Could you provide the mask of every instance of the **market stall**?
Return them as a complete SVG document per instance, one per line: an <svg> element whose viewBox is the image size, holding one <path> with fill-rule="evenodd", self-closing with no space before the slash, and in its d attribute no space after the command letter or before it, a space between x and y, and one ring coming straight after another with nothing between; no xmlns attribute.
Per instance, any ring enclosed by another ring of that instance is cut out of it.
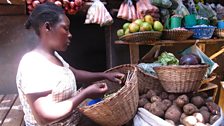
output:
<svg viewBox="0 0 224 126"><path fill-rule="evenodd" d="M0 6L11 5L21 8L19 14L23 13L30 14L35 7L44 2L52 2L63 8L66 14L70 16L80 13L85 14L85 19L83 23L88 26L88 24L96 24L100 27L105 29L106 39L117 39L113 42L113 46L127 46L130 54L130 62L111 68L105 72L122 72L125 76L121 86L106 80L94 83L106 83L110 89L104 96L97 99L87 99L78 107L79 111L93 121L100 125L107 126L120 126L124 125L145 126L173 126L177 125L192 126L219 126L224 124L223 110L224 106L223 99L224 95L223 83L220 85L213 82L218 76L213 72L220 65L212 61L224 52L223 46L209 56L205 55L209 45L216 45L224 42L224 7L218 2L213 3L201 0L197 1L189 0L135 0L105 1L95 0L91 1L75 0L27 0L22 3L13 3L13 1L5 0ZM12 96L10 104L4 104L2 99L7 96L0 95L0 107L10 106L4 114L1 124L7 123L8 112L14 114L11 109L15 104L18 105L19 101L16 94ZM179 50L179 54L162 50L161 47L171 47L177 45L186 45L189 47ZM116 23L117 20L121 20L122 24L116 27L116 36L111 35L112 24ZM141 51L139 46L149 46L151 47L141 59L140 55ZM18 123L23 124L23 120L20 115ZM0 15L7 15L8 13L2 13L0 7ZM108 58L112 57L110 53L107 53ZM15 10L11 7L10 14ZM18 112L21 116L21 111Z"/></svg>

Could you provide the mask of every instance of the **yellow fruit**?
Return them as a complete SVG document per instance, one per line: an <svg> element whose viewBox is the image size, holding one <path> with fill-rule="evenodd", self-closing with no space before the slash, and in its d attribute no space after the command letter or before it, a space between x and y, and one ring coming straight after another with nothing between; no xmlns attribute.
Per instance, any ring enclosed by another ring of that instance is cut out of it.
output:
<svg viewBox="0 0 224 126"><path fill-rule="evenodd" d="M129 30L131 33L138 32L140 30L140 26L137 24L133 22L133 24L132 22L129 26Z"/></svg>
<svg viewBox="0 0 224 126"><path fill-rule="evenodd" d="M153 29L156 31L163 31L163 24L162 26L161 22L157 21L155 21L153 25Z"/></svg>
<svg viewBox="0 0 224 126"><path fill-rule="evenodd" d="M147 22L151 24L152 25L153 25L153 21L154 21L153 17L150 15L146 15L144 18L145 22Z"/></svg>
<svg viewBox="0 0 224 126"><path fill-rule="evenodd" d="M130 23L125 23L123 26L124 31L125 30L129 28Z"/></svg>
<svg viewBox="0 0 224 126"><path fill-rule="evenodd" d="M120 37L124 35L124 30L123 29L119 29L117 32L117 36Z"/></svg>
<svg viewBox="0 0 224 126"><path fill-rule="evenodd" d="M140 27L140 31L151 31L152 29L152 25L151 24L147 22L143 22L143 23Z"/></svg>
<svg viewBox="0 0 224 126"><path fill-rule="evenodd" d="M138 19L134 21L134 23L138 24L140 27L144 21L142 19Z"/></svg>

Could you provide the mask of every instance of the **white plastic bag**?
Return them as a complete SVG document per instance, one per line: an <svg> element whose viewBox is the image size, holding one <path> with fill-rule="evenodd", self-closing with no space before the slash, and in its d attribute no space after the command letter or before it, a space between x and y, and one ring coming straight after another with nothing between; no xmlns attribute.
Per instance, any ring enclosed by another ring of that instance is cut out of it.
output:
<svg viewBox="0 0 224 126"><path fill-rule="evenodd" d="M138 111L135 117L134 118L134 126L173 126L161 118L157 116L154 115L145 109L143 108L138 108ZM221 117L212 125L210 126L223 126L224 122L223 112L221 108L220 109Z"/></svg>

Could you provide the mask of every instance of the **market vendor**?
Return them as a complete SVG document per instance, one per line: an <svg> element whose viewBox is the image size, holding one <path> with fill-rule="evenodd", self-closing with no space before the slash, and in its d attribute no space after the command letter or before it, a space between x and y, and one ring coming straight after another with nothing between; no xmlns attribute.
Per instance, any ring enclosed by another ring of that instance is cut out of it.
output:
<svg viewBox="0 0 224 126"><path fill-rule="evenodd" d="M76 82L89 83L104 79L107 79L114 82L121 83L121 79L124 75L120 73L89 72L76 69L69 65L56 51L65 51L69 45L72 36L69 30L70 21L64 13L63 9L52 3L45 3L37 6L33 11L29 17L25 25L27 29L31 28L35 31L39 39L39 45L33 50L24 55L20 62L17 75L17 86L21 103L25 114L24 118L26 126L49 125L71 125L73 126L77 124L79 115L76 108L83 101L88 98L97 98L102 96L108 89L107 84L92 84L78 92Z"/></svg>

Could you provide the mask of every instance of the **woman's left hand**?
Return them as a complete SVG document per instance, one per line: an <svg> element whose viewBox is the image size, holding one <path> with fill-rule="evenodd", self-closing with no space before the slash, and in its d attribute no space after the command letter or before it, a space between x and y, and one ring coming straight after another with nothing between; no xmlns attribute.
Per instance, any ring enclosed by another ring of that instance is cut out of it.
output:
<svg viewBox="0 0 224 126"><path fill-rule="evenodd" d="M113 73L105 73L106 80L107 79L110 81L115 82L121 84L123 79L124 79L124 77L125 75L121 73L115 72L111 72Z"/></svg>

